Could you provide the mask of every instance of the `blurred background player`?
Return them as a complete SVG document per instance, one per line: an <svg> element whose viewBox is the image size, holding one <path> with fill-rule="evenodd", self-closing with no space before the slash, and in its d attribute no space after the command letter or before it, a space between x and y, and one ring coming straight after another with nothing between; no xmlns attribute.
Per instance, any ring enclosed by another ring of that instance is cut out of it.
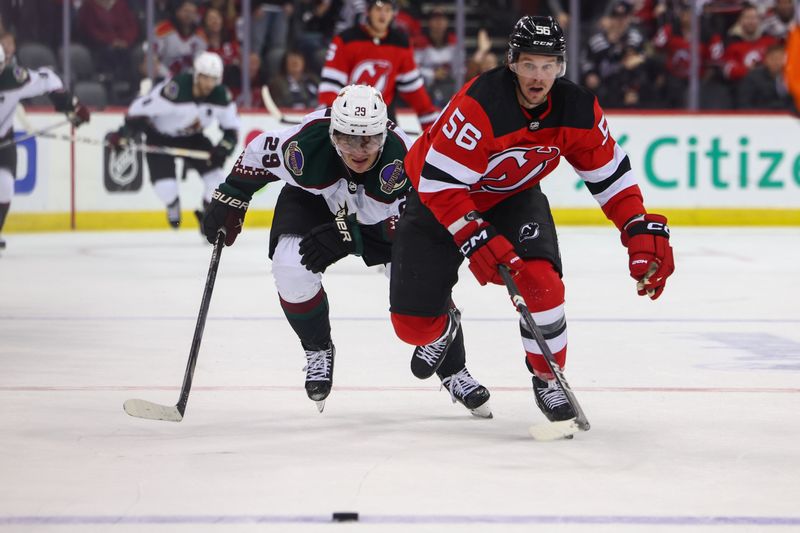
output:
<svg viewBox="0 0 800 533"><path fill-rule="evenodd" d="M415 111L424 130L436 119L439 110L434 106L424 86L424 81L416 65L413 52L406 34L391 25L396 12L395 2L386 0L368 0L366 24L357 24L334 37L329 47L319 86L319 103L329 107L341 88L349 83L370 85L380 91L389 109L389 118L394 121L393 105L398 92Z"/></svg>
<svg viewBox="0 0 800 533"><path fill-rule="evenodd" d="M131 105L125 117L125 124L109 137L109 142L117 151L122 150L127 139L144 134L148 145L204 150L210 153L209 160L185 159L183 164L198 171L204 183L203 210L209 204L214 189L225 179L222 167L236 145L240 125L236 107L227 88L222 84L223 64L218 54L203 51L195 60L193 73L183 73L157 84L149 94L137 98ZM176 157L164 154L147 153L147 162L155 193L166 204L168 224L177 229L182 221L176 167ZM221 140L215 144L203 134L204 130L216 121L223 133ZM202 218L202 210L196 210L198 220Z"/></svg>
<svg viewBox="0 0 800 533"><path fill-rule="evenodd" d="M0 144L6 145L0 148L0 249L5 249L6 243L2 236L2 231L14 191L14 184L17 167L17 146L12 143L8 144L14 137L13 122L16 108L20 100L46 94L50 97L56 111L64 112L73 126L77 127L89 121L90 113L86 107L79 103L77 99L65 90L61 79L49 68L28 69L14 64L11 57L7 58L4 46L0 45Z"/></svg>
<svg viewBox="0 0 800 533"><path fill-rule="evenodd" d="M327 296L322 285L322 274L328 266L350 254L359 255L367 266L389 263L394 220L399 213L410 185L402 165L411 141L387 117L385 104L378 90L364 85L351 85L342 89L330 108L313 112L305 117L302 124L291 128L262 133L248 145L224 183L219 188L204 220L204 232L212 243L221 229L225 231L226 244L232 244L240 230L251 195L271 181L286 181L277 201L270 237L269 252L281 306L289 323L299 338L307 359L305 387L308 397L316 402L321 412L332 385L335 348L332 341Z"/></svg>
<svg viewBox="0 0 800 533"><path fill-rule="evenodd" d="M446 113L414 143L406 158L406 169L416 191L409 192L408 205L398 223L392 258L391 295L392 320L398 337L416 346L411 361L412 372L419 378L456 372L462 388L472 386L464 365L465 351L459 311L451 299L459 267L466 256L473 274L481 285L503 283L498 270L502 265L513 271L520 291L558 364L565 365L567 340L561 261L552 213L538 183L557 166L561 155L573 166L606 215L621 232L622 242L628 248L630 274L638 283L638 294L658 298L674 268L665 216L647 213L627 155L611 137L603 111L592 93L563 78L566 66L566 45L562 30L552 17L523 16L511 32L506 64L469 81L449 102ZM576 417L561 388L557 385L530 330L520 320L520 332L537 404L549 420L565 420Z"/></svg>

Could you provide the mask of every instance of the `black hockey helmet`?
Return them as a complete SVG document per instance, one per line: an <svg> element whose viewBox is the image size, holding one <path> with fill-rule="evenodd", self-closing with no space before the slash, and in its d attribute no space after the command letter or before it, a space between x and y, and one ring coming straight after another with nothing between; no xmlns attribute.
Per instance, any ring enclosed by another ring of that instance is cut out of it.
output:
<svg viewBox="0 0 800 533"><path fill-rule="evenodd" d="M519 54L523 52L540 55L556 56L564 59L566 52L566 41L563 30L552 16L535 16L525 15L517 21L509 37L508 64L517 61Z"/></svg>

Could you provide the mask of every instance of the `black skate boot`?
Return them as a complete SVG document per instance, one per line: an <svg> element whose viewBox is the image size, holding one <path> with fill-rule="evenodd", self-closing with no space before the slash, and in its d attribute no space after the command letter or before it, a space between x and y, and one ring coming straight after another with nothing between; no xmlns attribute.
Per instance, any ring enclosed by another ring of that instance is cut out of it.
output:
<svg viewBox="0 0 800 533"><path fill-rule="evenodd" d="M567 420L577 417L576 413L570 404L563 390L560 388L555 380L546 381L541 379L534 375L532 378L533 389L537 405L545 415L551 422Z"/></svg>
<svg viewBox="0 0 800 533"><path fill-rule="evenodd" d="M6 241L0 235L0 250L2 250L6 248Z"/></svg>
<svg viewBox="0 0 800 533"><path fill-rule="evenodd" d="M448 318L447 325L444 332L441 337L429 344L421 346L417 346L414 350L411 362L411 370L414 376L420 379L426 379L432 376L441 365L449 348L459 331L461 312L455 308L451 308L448 313Z"/></svg>
<svg viewBox="0 0 800 533"><path fill-rule="evenodd" d="M483 418L491 418L493 417L489 403L490 394L488 390L477 382L470 374L466 368L464 368L453 375L442 378L442 386L446 388L450 394L454 404L457 401L463 405L475 416Z"/></svg>
<svg viewBox="0 0 800 533"><path fill-rule="evenodd" d="M316 402L319 412L323 411L326 399L330 392L332 387L332 383L335 348L331 341L321 348L315 349L311 349L304 346L307 362L307 366L303 369L306 373L305 389L309 398Z"/></svg>

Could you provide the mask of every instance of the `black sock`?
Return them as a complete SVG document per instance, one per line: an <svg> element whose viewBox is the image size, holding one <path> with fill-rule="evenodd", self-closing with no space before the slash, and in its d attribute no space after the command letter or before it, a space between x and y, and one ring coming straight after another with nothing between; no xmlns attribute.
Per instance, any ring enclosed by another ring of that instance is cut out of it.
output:
<svg viewBox="0 0 800 533"><path fill-rule="evenodd" d="M10 208L10 202L8 203L0 203L0 232L2 232L6 218Z"/></svg>
<svg viewBox="0 0 800 533"><path fill-rule="evenodd" d="M447 377L458 372L465 367L465 351L463 333L463 327L459 327L458 333L452 343L449 347L444 360L436 373L441 378Z"/></svg>

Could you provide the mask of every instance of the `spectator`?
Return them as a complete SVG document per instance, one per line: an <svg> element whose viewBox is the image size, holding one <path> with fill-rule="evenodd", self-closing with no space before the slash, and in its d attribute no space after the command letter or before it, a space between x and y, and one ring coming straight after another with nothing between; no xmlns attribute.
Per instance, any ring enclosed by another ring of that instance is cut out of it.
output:
<svg viewBox="0 0 800 533"><path fill-rule="evenodd" d="M787 37L786 50L787 56L785 72L785 77L788 89L794 100L795 110L800 114L800 9L795 14L795 24L791 27Z"/></svg>
<svg viewBox="0 0 800 533"><path fill-rule="evenodd" d="M261 92L261 87L267 84L267 77L265 73L265 67L259 54L252 52L249 57L250 87L250 102L243 100L242 94L241 75L231 79L231 85L228 86L240 107L251 108L264 108Z"/></svg>
<svg viewBox="0 0 800 533"><path fill-rule="evenodd" d="M786 53L782 45L774 44L767 48L762 64L751 69L738 85L738 109L760 109L789 110L793 108L791 96L788 91L784 77L784 70L786 62Z"/></svg>
<svg viewBox="0 0 800 533"><path fill-rule="evenodd" d="M92 51L96 69L101 79L128 84L123 90L109 92L118 95L123 99L131 96L134 80L132 65L131 51L138 38L139 30L136 17L126 0L85 0L77 12L77 32L79 37Z"/></svg>
<svg viewBox="0 0 800 533"><path fill-rule="evenodd" d="M757 10L753 5L746 4L740 13L738 21L728 32L729 38L723 58L723 73L726 79L732 82L737 82L744 78L751 69L761 64L766 50L769 46L778 42L775 37L764 34L762 30L762 22Z"/></svg>
<svg viewBox="0 0 800 533"><path fill-rule="evenodd" d="M488 33L485 29L479 29L477 37L477 45L476 50L467 63L465 79L469 80L476 76L497 66L498 62L496 55L491 50L491 40Z"/></svg>
<svg viewBox="0 0 800 533"><path fill-rule="evenodd" d="M424 42L425 38L420 21L421 15L415 5L408 0L397 0L397 11L393 23L396 28L406 33L412 48L416 49L424 46Z"/></svg>
<svg viewBox="0 0 800 533"><path fill-rule="evenodd" d="M604 29L592 36L589 41L589 47L583 67L583 84L597 94L599 100L603 106L608 108L623 107L637 107L651 103L644 100L655 95L647 68L643 45L643 37L637 28L632 25L632 4L625 0L615 2L610 15L602 21Z"/></svg>
<svg viewBox="0 0 800 533"><path fill-rule="evenodd" d="M335 35L340 33L346 29L357 24L363 24L366 22L365 17L366 14L367 0L344 0L341 9L339 10L337 19L335 23L334 30Z"/></svg>
<svg viewBox="0 0 800 533"><path fill-rule="evenodd" d="M207 0L207 2L201 9L202 16L205 17L206 12L211 8L218 10L224 20L222 25L224 32L228 35L233 36L235 35L238 16L237 4L236 0Z"/></svg>
<svg viewBox="0 0 800 533"><path fill-rule="evenodd" d="M240 74L241 55L238 41L225 29L223 15L217 8L209 7L206 11L203 17L203 30L205 38L207 42L207 51L213 52L217 54L222 58L224 67L226 72L223 75L223 85L231 85L226 82L227 71L234 71Z"/></svg>
<svg viewBox="0 0 800 533"><path fill-rule="evenodd" d="M4 64L6 66L17 66L16 49L16 38L13 32L6 30L0 36L0 47L3 48L5 57Z"/></svg>
<svg viewBox="0 0 800 533"><path fill-rule="evenodd" d="M206 50L207 44L199 24L198 8L192 0L178 0L175 4L175 10L172 17L158 24L155 29L156 38L155 49L161 63L165 65L173 75L191 69L195 57L200 53Z"/></svg>
<svg viewBox="0 0 800 533"><path fill-rule="evenodd" d="M280 73L270 78L269 85L271 94L276 104L280 107L303 109L317 107L317 91L319 83L317 76L306 69L306 62L303 54L298 51L290 50L285 55L281 65Z"/></svg>
<svg viewBox="0 0 800 533"><path fill-rule="evenodd" d="M763 27L765 34L770 35L782 41L786 39L793 21L795 14L794 0L775 0L775 4L772 13L768 15L764 21Z"/></svg>
<svg viewBox="0 0 800 533"><path fill-rule="evenodd" d="M290 25L290 18L294 10L294 3L290 0L255 0L251 3L253 10L251 33L251 49L262 57L270 50L275 49L283 49L287 48Z"/></svg>
<svg viewBox="0 0 800 533"><path fill-rule="evenodd" d="M333 35L338 10L341 5L341 0L296 0L292 21L292 39L295 49L301 51L305 57L311 69L318 73L322 68L322 58L320 54L328 45Z"/></svg>
<svg viewBox="0 0 800 533"><path fill-rule="evenodd" d="M434 104L439 107L443 107L455 92L455 81L452 74L452 67L456 53L456 38L453 32L449 30L449 21L446 14L439 6L431 10L428 17L428 30L422 41L422 47L417 50L415 55L419 70L423 77L427 89Z"/></svg>
<svg viewBox="0 0 800 533"><path fill-rule="evenodd" d="M691 2L683 1L675 14L671 12L665 12L661 14L662 21L653 40L654 48L663 54L663 64L666 74L663 78L663 102L669 107L684 107L690 70L690 37L692 12ZM701 63L701 76L708 78L710 66L720 63L724 50L721 36L707 29L708 24L703 24L701 31L700 53Z"/></svg>

